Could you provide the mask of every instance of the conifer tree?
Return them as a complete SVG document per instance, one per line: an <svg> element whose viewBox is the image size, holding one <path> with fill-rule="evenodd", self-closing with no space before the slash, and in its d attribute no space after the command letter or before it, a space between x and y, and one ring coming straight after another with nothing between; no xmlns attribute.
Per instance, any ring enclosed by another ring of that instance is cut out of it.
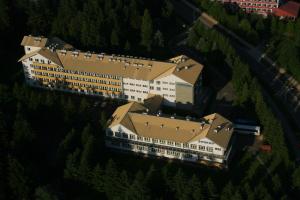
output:
<svg viewBox="0 0 300 200"><path fill-rule="evenodd" d="M146 8L142 19L141 32L141 44L145 47L146 47L149 52L151 50L152 40L152 35L153 29L152 20L149 12Z"/></svg>

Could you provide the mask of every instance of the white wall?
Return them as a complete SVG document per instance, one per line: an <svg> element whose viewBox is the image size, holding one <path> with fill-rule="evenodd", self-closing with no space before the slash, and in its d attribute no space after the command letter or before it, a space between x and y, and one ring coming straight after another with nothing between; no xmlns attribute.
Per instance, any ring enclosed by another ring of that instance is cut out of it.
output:
<svg viewBox="0 0 300 200"><path fill-rule="evenodd" d="M38 47L28 46L24 46L25 54L32 53L30 52L36 51L42 48Z"/></svg>
<svg viewBox="0 0 300 200"><path fill-rule="evenodd" d="M124 94L128 96L128 100L134 101L138 101L143 102L147 97L149 93L149 81L140 80L125 78L124 77L122 82ZM147 87L144 87L145 86ZM132 98L133 97L135 98Z"/></svg>
<svg viewBox="0 0 300 200"><path fill-rule="evenodd" d="M149 85L153 87L153 89L150 89L150 93L157 94L163 96L165 100L164 103L166 105L171 105L169 106L175 105L176 101L176 82L186 83L186 82L174 75L171 75L156 79ZM160 89L160 90L158 89L159 87Z"/></svg>
<svg viewBox="0 0 300 200"><path fill-rule="evenodd" d="M45 64L48 64L48 59L38 54L37 54L31 57L32 61L30 61L30 58L24 59L22 62L24 70L24 72L28 72L29 75L28 78L33 79L31 78L35 75L32 72L33 68L30 65L34 62L42 63L43 60ZM51 64L56 65L55 63L51 62Z"/></svg>
<svg viewBox="0 0 300 200"><path fill-rule="evenodd" d="M197 145L197 150L200 152L207 153L211 153L216 155L220 155L220 156L224 155L224 148L223 148L217 144L207 138L204 138L198 141L194 141L188 144L190 145L192 144ZM211 152L207 151L207 147L209 147L213 148L213 151ZM201 146L205 146L205 150L200 150L199 148L200 144ZM216 150L220 148L222 150Z"/></svg>

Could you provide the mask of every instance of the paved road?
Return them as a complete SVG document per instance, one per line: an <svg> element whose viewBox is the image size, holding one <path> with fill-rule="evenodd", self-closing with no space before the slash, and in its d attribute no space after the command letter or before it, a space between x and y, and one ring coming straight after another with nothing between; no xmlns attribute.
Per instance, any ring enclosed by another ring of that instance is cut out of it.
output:
<svg viewBox="0 0 300 200"><path fill-rule="evenodd" d="M263 86L268 86L267 89L272 91L274 96L276 96L289 112L291 118L296 126L300 129L300 95L298 90L290 80L288 75L280 73L276 67L263 64L260 61L263 54L257 49L242 39L207 15L202 13L197 7L185 0L172 0L176 13L183 17L187 22L191 24L198 19L210 28L212 27L223 34L231 38L233 46L237 49L237 51L248 63L252 70L263 84ZM297 161L300 161L300 154L299 141L296 137L293 128L291 128L291 124L286 114L280 110L272 98L273 97L264 90L264 94L275 115L280 119L282 125L287 139L294 152ZM267 57L267 62L272 63Z"/></svg>

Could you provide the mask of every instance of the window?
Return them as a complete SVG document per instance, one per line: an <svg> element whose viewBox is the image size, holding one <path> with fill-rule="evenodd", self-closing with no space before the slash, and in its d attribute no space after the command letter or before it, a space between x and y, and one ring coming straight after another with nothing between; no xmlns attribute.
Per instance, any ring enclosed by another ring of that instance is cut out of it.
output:
<svg viewBox="0 0 300 200"><path fill-rule="evenodd" d="M132 145L127 143L123 143L122 146L125 148L131 149L132 147Z"/></svg>
<svg viewBox="0 0 300 200"><path fill-rule="evenodd" d="M142 99L140 98L138 98L138 101L142 101Z"/></svg>
<svg viewBox="0 0 300 200"><path fill-rule="evenodd" d="M124 136L122 137L128 139L128 134L124 133L122 135Z"/></svg>
<svg viewBox="0 0 300 200"><path fill-rule="evenodd" d="M150 142L150 138L146 137L143 139L147 142Z"/></svg>
<svg viewBox="0 0 300 200"><path fill-rule="evenodd" d="M153 143L158 143L158 139L152 139Z"/></svg>
<svg viewBox="0 0 300 200"><path fill-rule="evenodd" d="M130 139L133 140L135 140L135 135L130 135Z"/></svg>
<svg viewBox="0 0 300 200"><path fill-rule="evenodd" d="M141 140L143 140L141 136L137 136L137 140L143 141Z"/></svg>
<svg viewBox="0 0 300 200"><path fill-rule="evenodd" d="M136 96L131 96L131 100L132 98L134 101L135 97Z"/></svg>
<svg viewBox="0 0 300 200"><path fill-rule="evenodd" d="M181 147L181 143L175 142L175 146L180 147Z"/></svg>
<svg viewBox="0 0 300 200"><path fill-rule="evenodd" d="M197 147L197 145L193 144L191 144L191 148L194 149L198 148Z"/></svg>
<svg viewBox="0 0 300 200"><path fill-rule="evenodd" d="M160 144L165 144L165 141L163 140L159 140Z"/></svg>
<svg viewBox="0 0 300 200"><path fill-rule="evenodd" d="M160 84L160 81L156 81L156 84Z"/></svg>
<svg viewBox="0 0 300 200"><path fill-rule="evenodd" d="M150 89L153 90L155 88L152 86L150 86Z"/></svg>
<svg viewBox="0 0 300 200"><path fill-rule="evenodd" d="M220 151L221 151L221 148L215 148L215 150Z"/></svg>
<svg viewBox="0 0 300 200"><path fill-rule="evenodd" d="M27 50L30 51L32 49L28 47Z"/></svg>
<svg viewBox="0 0 300 200"><path fill-rule="evenodd" d="M213 152L213 147L208 147L206 148L208 152Z"/></svg>
<svg viewBox="0 0 300 200"><path fill-rule="evenodd" d="M121 137L123 135L119 132L115 132L115 136L117 137Z"/></svg>
<svg viewBox="0 0 300 200"><path fill-rule="evenodd" d="M29 57L29 61L32 61L34 59L30 58Z"/></svg>
<svg viewBox="0 0 300 200"><path fill-rule="evenodd" d="M167 144L170 145L174 145L174 142L170 141L167 141Z"/></svg>
<svg viewBox="0 0 300 200"><path fill-rule="evenodd" d="M107 131L107 136L113 136L113 132L110 130Z"/></svg>
<svg viewBox="0 0 300 200"><path fill-rule="evenodd" d="M159 91L162 89L160 87L156 87L156 90Z"/></svg>
<svg viewBox="0 0 300 200"><path fill-rule="evenodd" d="M183 155L185 158L192 158L192 154L189 154L187 153Z"/></svg>
<svg viewBox="0 0 300 200"><path fill-rule="evenodd" d="M205 146L199 145L199 150L204 151L205 151Z"/></svg>
<svg viewBox="0 0 300 200"><path fill-rule="evenodd" d="M183 148L189 148L189 144L185 143L183 144Z"/></svg>

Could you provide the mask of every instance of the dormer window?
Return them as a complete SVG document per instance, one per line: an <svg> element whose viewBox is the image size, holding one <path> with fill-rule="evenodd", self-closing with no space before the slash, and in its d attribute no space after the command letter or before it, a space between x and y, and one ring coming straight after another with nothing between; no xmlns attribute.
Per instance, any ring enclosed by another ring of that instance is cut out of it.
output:
<svg viewBox="0 0 300 200"><path fill-rule="evenodd" d="M27 50L30 51L32 49L29 47L27 47Z"/></svg>

